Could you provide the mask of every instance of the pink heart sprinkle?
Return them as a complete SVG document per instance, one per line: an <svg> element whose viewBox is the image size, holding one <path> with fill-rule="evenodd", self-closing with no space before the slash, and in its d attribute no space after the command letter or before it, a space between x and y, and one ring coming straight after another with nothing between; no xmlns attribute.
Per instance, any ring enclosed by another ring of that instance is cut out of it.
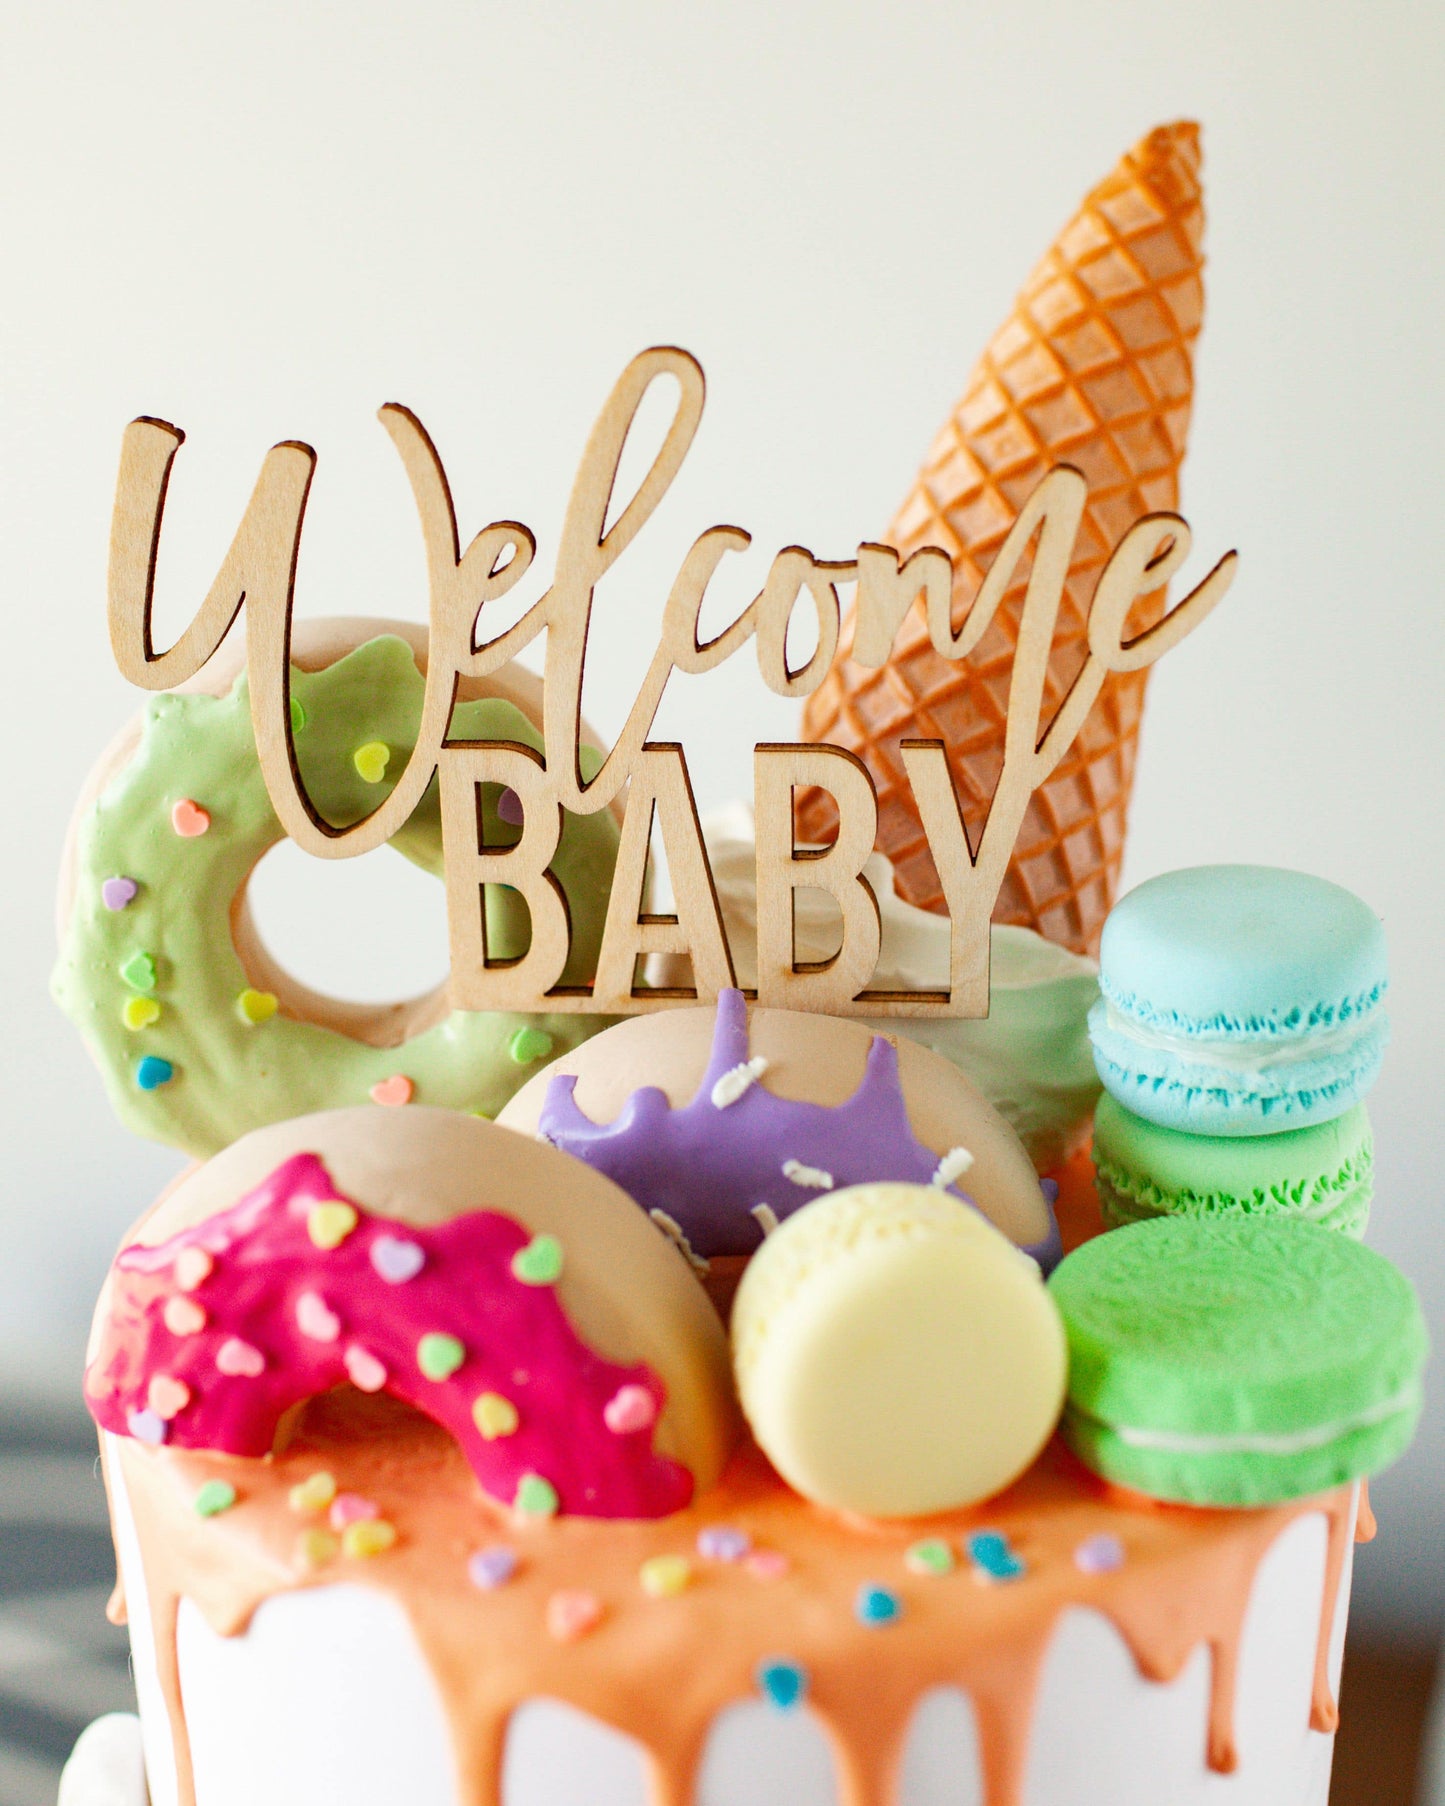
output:
<svg viewBox="0 0 1445 1806"><path fill-rule="evenodd" d="M171 823L176 834L184 838L196 838L205 834L211 825L211 817L204 808L189 798L182 798L175 803L171 812Z"/></svg>
<svg viewBox="0 0 1445 1806"><path fill-rule="evenodd" d="M385 1106L400 1106L408 1104L414 1095L414 1083L406 1074L396 1074L373 1085L369 1094L373 1102Z"/></svg>
<svg viewBox="0 0 1445 1806"><path fill-rule="evenodd" d="M376 1237L371 1247L370 1256L373 1267L380 1277L394 1285L405 1283L416 1276L425 1264L426 1255L421 1245L398 1237L384 1234Z"/></svg>
<svg viewBox="0 0 1445 1806"><path fill-rule="evenodd" d="M184 1294L177 1294L167 1300L163 1313L163 1320L167 1329L175 1336L182 1337L193 1335L205 1328L208 1318L206 1310L194 1299Z"/></svg>
<svg viewBox="0 0 1445 1806"><path fill-rule="evenodd" d="M339 1335L341 1326L339 1317L329 1308L322 1297L316 1292L306 1291L298 1297L295 1309L296 1322L301 1333L311 1339L323 1342L334 1342Z"/></svg>
<svg viewBox="0 0 1445 1806"><path fill-rule="evenodd" d="M581 1591L559 1591L549 1598L546 1609L546 1622L549 1633L557 1642L570 1643L582 1638L599 1623L603 1615L603 1606L595 1594Z"/></svg>
<svg viewBox="0 0 1445 1806"><path fill-rule="evenodd" d="M135 897L138 891L138 886L135 880L124 876L117 876L105 880L101 886L101 897L104 907L113 912L124 910Z"/></svg>
<svg viewBox="0 0 1445 1806"><path fill-rule="evenodd" d="M169 1423L189 1404L191 1396L190 1388L184 1381L167 1374L156 1374L150 1380L147 1392L147 1406L161 1421Z"/></svg>
<svg viewBox="0 0 1445 1806"><path fill-rule="evenodd" d="M377 1393L385 1387L388 1377L387 1370L380 1361L369 1351L357 1345L351 1345L344 1353L343 1362L350 1380L357 1389L366 1393Z"/></svg>
<svg viewBox="0 0 1445 1806"><path fill-rule="evenodd" d="M230 1337L220 1346L215 1358L215 1364L219 1372L229 1377L256 1378L264 1371L266 1363L263 1353L252 1345L237 1337Z"/></svg>
<svg viewBox="0 0 1445 1806"><path fill-rule="evenodd" d="M747 1572L757 1579L767 1581L778 1579L787 1573L790 1565L788 1557L779 1551L771 1550L756 1550L743 1558L743 1565Z"/></svg>
<svg viewBox="0 0 1445 1806"><path fill-rule="evenodd" d="M194 1290L210 1276L214 1269L214 1259L208 1251L198 1246L191 1246L182 1250L175 1260L173 1270L175 1281L180 1290L187 1292Z"/></svg>
<svg viewBox="0 0 1445 1806"><path fill-rule="evenodd" d="M653 1424L657 1415L656 1404L651 1394L643 1387L636 1385L624 1385L604 1407L603 1416L607 1429L614 1434L620 1435L645 1429Z"/></svg>
<svg viewBox="0 0 1445 1806"><path fill-rule="evenodd" d="M374 1501L355 1493L344 1492L337 1495L331 1505L329 1515L330 1527L338 1533L354 1523L377 1520L380 1516L380 1508Z"/></svg>

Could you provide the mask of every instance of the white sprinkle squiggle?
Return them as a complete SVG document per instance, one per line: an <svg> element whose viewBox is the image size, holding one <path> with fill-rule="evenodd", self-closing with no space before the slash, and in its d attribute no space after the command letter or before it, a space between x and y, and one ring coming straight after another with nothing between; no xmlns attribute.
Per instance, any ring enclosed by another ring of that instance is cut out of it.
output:
<svg viewBox="0 0 1445 1806"><path fill-rule="evenodd" d="M713 1085L710 1096L714 1106L721 1109L737 1102L767 1069L769 1062L764 1056L758 1055L726 1071Z"/></svg>
<svg viewBox="0 0 1445 1806"><path fill-rule="evenodd" d="M781 1170L784 1176L794 1184L802 1187L829 1191L834 1185L834 1177L828 1172L793 1159L789 1159L783 1162Z"/></svg>
<svg viewBox="0 0 1445 1806"><path fill-rule="evenodd" d="M930 1182L933 1187L946 1189L974 1165L974 1155L962 1145L949 1150L942 1158Z"/></svg>
<svg viewBox="0 0 1445 1806"><path fill-rule="evenodd" d="M648 1213L651 1221L673 1242L697 1274L704 1275L710 1271L710 1261L696 1254L680 1224L670 1215L659 1208L653 1208Z"/></svg>
<svg viewBox="0 0 1445 1806"><path fill-rule="evenodd" d="M758 1221L765 1239L779 1228L779 1220L773 1208L764 1202L751 1207L750 1214Z"/></svg>

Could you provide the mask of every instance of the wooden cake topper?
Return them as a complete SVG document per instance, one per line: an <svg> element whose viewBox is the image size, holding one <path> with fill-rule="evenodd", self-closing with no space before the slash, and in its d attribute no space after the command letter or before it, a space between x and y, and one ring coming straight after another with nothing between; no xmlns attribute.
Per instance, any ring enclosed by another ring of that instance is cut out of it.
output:
<svg viewBox="0 0 1445 1806"><path fill-rule="evenodd" d="M648 739L672 672L708 673L753 641L762 681L779 696L802 699L819 687L840 648L840 584L856 584L857 625L849 655L862 666L884 666L904 615L922 605L933 647L950 661L969 657L1032 548L1008 703L1003 766L978 846L969 844L942 741L903 741L900 755L941 881L951 923L948 989L870 991L880 943L880 910L863 868L875 845L878 801L869 771L853 754L826 744L760 744L754 749L759 1002L844 1015L979 1016L988 1013L989 919L1030 794L1060 762L1110 672L1136 670L1158 659L1202 622L1229 589L1238 559L1232 551L1152 628L1126 638L1131 608L1173 578L1190 553L1191 530L1178 514L1148 514L1125 532L1099 578L1090 610L1087 658L1051 721L1040 720L1049 651L1086 492L1085 477L1067 466L1054 467L1028 498L961 622L953 620L951 558L929 546L903 561L890 546L864 542L850 561L822 561L797 545L777 552L761 590L724 631L704 642L697 626L710 581L724 557L751 544L742 528L713 526L693 541L665 602L658 646L614 746L590 779L579 765L581 692L595 590L656 510L686 457L704 410L704 373L689 353L662 346L635 357L613 390L587 442L564 519L551 587L509 629L487 639L486 605L506 595L531 567L536 543L526 526L506 520L487 525L462 552L448 481L433 443L410 410L390 404L379 415L405 465L422 526L428 575L430 648L416 745L396 785L376 811L345 829L323 819L302 784L292 736L289 657L296 558L316 453L293 441L272 448L222 567L194 619L169 651L156 653L150 632L156 557L170 469L183 433L157 420L135 420L124 436L111 546L109 613L112 647L122 674L145 689L166 689L194 678L224 641L243 604L248 611L247 665L255 740L271 801L288 836L321 858L355 857L392 839L439 773L451 954L451 1001L457 1009L631 1013L714 998L735 976L681 745ZM564 894L550 872L565 809L584 815L612 806L625 791L625 814L595 981L590 987L559 987L571 936ZM546 629L542 755L520 744L447 738L459 680L493 674ZM679 396L665 437L634 492L614 510L614 485L628 435L647 391L660 376L675 379ZM803 964L794 951L794 894L801 887L828 891L842 915L842 944L830 960ZM524 898L533 924L528 951L507 963L488 956L482 886L508 884ZM840 828L826 849L795 844L794 793L814 785L835 798ZM483 843L480 785L510 788L522 807L521 837L504 848ZM638 983L639 962L651 952L689 955L694 987L653 990ZM671 915L650 911L647 878L654 831L661 839L675 900ZM788 629L801 602L816 615L817 647L802 666L788 664Z"/></svg>

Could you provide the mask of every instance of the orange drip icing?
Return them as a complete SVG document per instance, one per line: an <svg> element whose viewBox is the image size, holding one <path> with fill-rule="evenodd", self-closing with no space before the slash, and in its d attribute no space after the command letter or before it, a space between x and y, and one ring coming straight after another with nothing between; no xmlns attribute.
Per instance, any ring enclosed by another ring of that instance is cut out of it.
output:
<svg viewBox="0 0 1445 1806"><path fill-rule="evenodd" d="M756 1698L759 1662L785 1656L808 1673L808 1702L835 1748L845 1806L890 1806L912 1711L938 1685L958 1686L974 1702L987 1806L1018 1806L1023 1791L1036 1689L1057 1619L1069 1606L1093 1607L1113 1621L1146 1678L1171 1681L1201 1642L1213 1653L1208 1758L1216 1769L1232 1767L1234 1679L1245 1610L1260 1561L1284 1529L1306 1512L1327 1517L1329 1544L1312 1722L1324 1730L1334 1712L1327 1679L1330 1627L1352 1520L1352 1490L1252 1512L1135 1505L1106 1489L1056 1443L1013 1488L981 1509L901 1526L842 1521L808 1505L780 1483L755 1449L738 1454L718 1487L672 1518L645 1522L564 1518L524 1528L479 1493L459 1449L435 1425L389 1400L340 1391L312 1403L285 1451L261 1461L122 1444L121 1462L141 1541L163 1689L172 1716L183 1806L194 1806L175 1644L177 1601L189 1596L219 1634L238 1634L268 1595L341 1581L367 1583L394 1597L406 1611L449 1720L465 1806L498 1806L507 1721L529 1697L559 1698L633 1738L646 1751L654 1806L689 1806L710 1724L730 1703ZM288 1507L288 1489L324 1467L343 1489L370 1497L401 1533L393 1550L369 1561L338 1558L316 1572L298 1566L294 1548L305 1523ZM956 1553L971 1530L1002 1530L1028 1570L1011 1584L978 1584L965 1560L948 1576L913 1575L903 1553L922 1536L945 1536ZM775 1578L695 1556L697 1533L710 1524L736 1527L790 1564ZM576 1643L558 1644L544 1630L547 1599L564 1588L595 1592L606 1608L599 1627ZM661 1552L693 1557L694 1583L674 1598L649 1598L638 1581L642 1561ZM470 1552L504 1541L520 1556L516 1577L494 1592L472 1587L465 1571ZM862 1584L884 1584L901 1597L902 1617L883 1628L858 1623L852 1605ZM1127 1558L1112 1574L1081 1573L1072 1558L1086 1537L1117 1536ZM219 1476L235 1484L240 1502L223 1516L202 1521L190 1506L198 1485Z"/></svg>

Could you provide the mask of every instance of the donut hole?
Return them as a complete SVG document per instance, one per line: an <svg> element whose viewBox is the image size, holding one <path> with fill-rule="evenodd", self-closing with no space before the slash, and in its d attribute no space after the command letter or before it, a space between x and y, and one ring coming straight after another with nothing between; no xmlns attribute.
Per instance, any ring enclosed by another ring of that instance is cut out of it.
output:
<svg viewBox="0 0 1445 1806"><path fill-rule="evenodd" d="M253 987L275 993L285 1014L320 1023L373 1046L396 1046L446 1015L449 956L444 885L388 848L347 860L318 860L283 840L265 855L254 870L233 915L236 948Z"/></svg>

